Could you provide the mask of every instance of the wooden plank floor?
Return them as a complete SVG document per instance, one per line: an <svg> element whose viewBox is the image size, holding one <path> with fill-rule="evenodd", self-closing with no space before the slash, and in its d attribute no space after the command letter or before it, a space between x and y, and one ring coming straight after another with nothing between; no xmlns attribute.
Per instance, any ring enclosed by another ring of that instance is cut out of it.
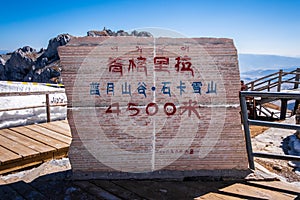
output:
<svg viewBox="0 0 300 200"><path fill-rule="evenodd" d="M0 181L0 200L19 199L106 199L154 199L193 199L197 200L204 199L222 199L224 200L237 199L300 199L300 188L290 184L279 181L257 181L235 180L225 181L195 180L179 181L157 180L88 180L84 181L72 180L71 173L68 169L67 171L54 173L39 177L33 181L28 183L21 181L11 183L7 183L4 179ZM68 149L71 142L71 135L67 121L57 121L48 123L5 129L0 130L0 174L6 173L11 171L38 164L53 158L60 158L67 155Z"/></svg>
<svg viewBox="0 0 300 200"><path fill-rule="evenodd" d="M17 127L5 129L0 129L0 174L2 174L17 170L44 162L51 159L64 157L67 155L72 138L69 126L66 120L56 121L48 123L39 124Z"/></svg>
<svg viewBox="0 0 300 200"><path fill-rule="evenodd" d="M134 199L138 200L147 199L155 200L160 199L181 199L179 200L192 199L198 200L205 199L219 199L223 200L246 199L272 199L285 200L300 199L300 192L299 188L287 183L279 181L241 181L232 180L228 181L194 180L179 181L157 180L88 180L82 181L70 179L70 171L64 171L40 177L31 182L27 183L21 181L8 184L0 184L0 199L58 199L105 199L109 200L130 199Z"/></svg>

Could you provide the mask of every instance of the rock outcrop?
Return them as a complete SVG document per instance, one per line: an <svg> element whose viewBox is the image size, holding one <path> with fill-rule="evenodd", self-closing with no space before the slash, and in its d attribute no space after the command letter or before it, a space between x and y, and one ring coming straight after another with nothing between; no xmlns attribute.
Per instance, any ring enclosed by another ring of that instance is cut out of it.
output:
<svg viewBox="0 0 300 200"><path fill-rule="evenodd" d="M60 73L61 69L60 64L60 60L57 49L60 46L66 45L70 41L73 36L66 34L61 34L56 37L51 39L50 38L48 45L46 49L42 49L37 52L36 50L28 46L20 48L13 52L7 54L0 58L0 80L19 81L32 82L55 83L60 82ZM101 31L88 31L87 36L95 37L108 36L125 36L148 37L152 37L151 33L147 32L143 32L133 31L129 34L129 33L122 30L115 32L105 28Z"/></svg>
<svg viewBox="0 0 300 200"><path fill-rule="evenodd" d="M54 38L49 40L48 46L46 50L42 49L38 52L34 49L28 46L23 47L18 49L12 53L6 62L1 57L0 62L0 80L18 81L33 82L54 83L59 80L60 72L60 66L58 53L57 48L68 43L72 36L68 34L61 34Z"/></svg>
<svg viewBox="0 0 300 200"><path fill-rule="evenodd" d="M102 31L98 31L92 30L87 32L87 36L95 37L108 36L128 36L145 37L153 37L151 33L144 31L139 32L135 30L130 33L127 32L123 30L119 30L116 32L112 31L109 29L104 28Z"/></svg>
<svg viewBox="0 0 300 200"><path fill-rule="evenodd" d="M0 56L0 80L2 80L6 78L5 75L5 63L4 59Z"/></svg>
<svg viewBox="0 0 300 200"><path fill-rule="evenodd" d="M6 62L5 67L5 73L7 80L18 81L23 81L23 79L29 72L34 64L36 60L37 55L36 51L32 48L28 46L23 47L13 52L9 60Z"/></svg>
<svg viewBox="0 0 300 200"><path fill-rule="evenodd" d="M46 62L50 63L59 59L57 48L60 46L66 45L70 40L72 36L68 34L61 34L56 37L57 38L52 38L49 42L48 46L44 53L42 54L41 58L47 58L48 61Z"/></svg>

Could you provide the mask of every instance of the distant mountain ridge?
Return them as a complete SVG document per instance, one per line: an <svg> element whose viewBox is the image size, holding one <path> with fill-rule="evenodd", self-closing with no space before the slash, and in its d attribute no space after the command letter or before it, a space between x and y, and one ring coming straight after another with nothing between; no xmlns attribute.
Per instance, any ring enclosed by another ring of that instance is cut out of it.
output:
<svg viewBox="0 0 300 200"><path fill-rule="evenodd" d="M293 57L281 56L273 55L253 54L239 54L238 56L240 69L241 73L248 72L246 71L261 70L268 70L266 69L274 70L278 70L284 68L289 68L293 67L295 68L300 67L300 57Z"/></svg>
<svg viewBox="0 0 300 200"><path fill-rule="evenodd" d="M257 79L274 73L279 71L281 69L268 69L264 70L260 69L261 70L255 70L244 72L243 71L240 75L242 80L243 80L247 83ZM298 68L296 67L290 67L285 68L280 68L284 71L287 72L292 71Z"/></svg>
<svg viewBox="0 0 300 200"><path fill-rule="evenodd" d="M5 54L11 52L8 50L0 50L0 55Z"/></svg>
<svg viewBox="0 0 300 200"><path fill-rule="evenodd" d="M249 82L251 81L270 74L277 72L281 69L285 71L291 71L300 68L300 58L295 57L291 57L272 55L268 55L248 54L240 54L238 55L240 71L242 80L245 80L245 82Z"/></svg>

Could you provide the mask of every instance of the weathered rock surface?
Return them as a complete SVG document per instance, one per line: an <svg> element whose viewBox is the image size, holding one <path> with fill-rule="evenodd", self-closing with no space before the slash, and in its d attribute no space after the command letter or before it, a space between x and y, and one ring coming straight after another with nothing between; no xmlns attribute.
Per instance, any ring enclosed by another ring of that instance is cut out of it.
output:
<svg viewBox="0 0 300 200"><path fill-rule="evenodd" d="M46 50L42 49L38 52L34 49L28 46L23 47L18 49L12 53L6 62L1 57L0 64L0 80L20 81L33 82L53 83L57 80L60 75L59 60L57 49L60 46L67 44L70 40L72 36L68 34L62 34L50 40L48 46Z"/></svg>
<svg viewBox="0 0 300 200"><path fill-rule="evenodd" d="M48 60L48 62L54 61L59 59L57 48L60 46L66 45L70 40L72 36L68 34L61 34L56 37L51 39L49 42L48 46L46 50L42 55L41 58L47 58Z"/></svg>
<svg viewBox="0 0 300 200"><path fill-rule="evenodd" d="M111 29L105 29L105 27L102 31L98 31L92 30L87 32L87 36L95 37L108 36L128 36L145 37L153 37L151 33L144 31L139 32L135 30L130 33L127 32L123 30L119 30L116 32L109 30Z"/></svg>
<svg viewBox="0 0 300 200"><path fill-rule="evenodd" d="M5 63L4 59L0 56L0 80L5 79Z"/></svg>
<svg viewBox="0 0 300 200"><path fill-rule="evenodd" d="M51 39L50 38L48 45L46 49L41 49L38 51L28 46L20 48L13 52L7 54L0 57L0 80L34 82L53 83L60 82L60 69L61 69L59 60L60 60L57 50L59 46L64 46L70 41L73 36L66 34L61 34L56 37ZM143 32L133 31L129 34L129 33L122 30L115 32L105 28L101 31L92 30L87 32L87 36L95 37L108 36L125 36L148 37L152 37L151 33L147 32Z"/></svg>
<svg viewBox="0 0 300 200"><path fill-rule="evenodd" d="M36 60L37 55L36 51L32 48L28 46L24 46L26 47L20 48L13 52L9 60L6 62L5 67L5 73L7 80L18 81L23 81L24 76L31 70Z"/></svg>
<svg viewBox="0 0 300 200"><path fill-rule="evenodd" d="M107 31L103 30L105 31L100 31L92 30L87 32L87 36L95 37L102 36L110 36L110 35Z"/></svg>

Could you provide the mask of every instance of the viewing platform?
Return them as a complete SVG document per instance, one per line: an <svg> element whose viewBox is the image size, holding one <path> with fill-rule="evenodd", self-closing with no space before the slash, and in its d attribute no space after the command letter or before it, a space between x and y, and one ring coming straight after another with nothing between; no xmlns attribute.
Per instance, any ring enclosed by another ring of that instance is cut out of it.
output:
<svg viewBox="0 0 300 200"><path fill-rule="evenodd" d="M279 71L257 79L245 84L248 91L259 92L274 92L283 93L298 94L300 90L299 91L300 77L300 67L292 71L286 72L282 71L284 70L279 70ZM248 102L247 102L249 113L249 118L255 119L262 114L267 117L272 118L277 118L283 121L287 117L288 103L290 101L294 101L294 105L289 115L294 115L298 107L299 103L299 98L288 98L282 99L273 95L272 97L256 98L247 98ZM278 101L280 102L280 116L275 115L274 111L269 108L266 104Z"/></svg>
<svg viewBox="0 0 300 200"><path fill-rule="evenodd" d="M70 144L72 139L71 134L68 123L66 120L64 120L45 123L17 127L4 129L0 129L0 174L3 174L39 164L40 164L48 160L61 158L67 156Z"/></svg>

